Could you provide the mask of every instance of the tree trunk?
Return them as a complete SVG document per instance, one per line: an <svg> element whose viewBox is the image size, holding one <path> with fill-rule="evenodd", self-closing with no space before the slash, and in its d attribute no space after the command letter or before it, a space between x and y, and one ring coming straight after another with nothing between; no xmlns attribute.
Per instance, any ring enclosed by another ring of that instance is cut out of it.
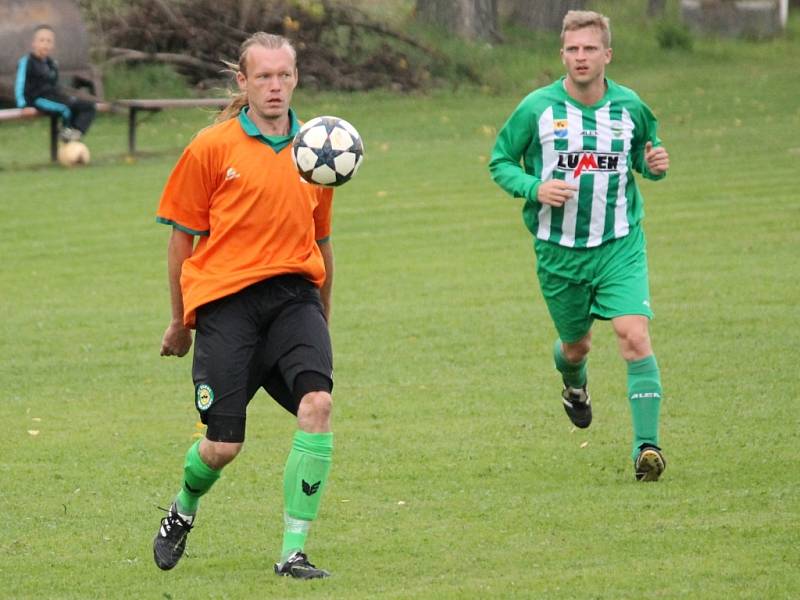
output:
<svg viewBox="0 0 800 600"><path fill-rule="evenodd" d="M652 18L657 17L663 16L665 9L666 0L648 0L647 16Z"/></svg>
<svg viewBox="0 0 800 600"><path fill-rule="evenodd" d="M501 0L500 13L509 21L532 30L555 31L560 31L564 16L568 10L585 10L588 0Z"/></svg>
<svg viewBox="0 0 800 600"><path fill-rule="evenodd" d="M416 0L416 11L417 19L424 23L439 26L460 37L471 40L479 39L493 41L499 41L501 37L497 23L497 0Z"/></svg>

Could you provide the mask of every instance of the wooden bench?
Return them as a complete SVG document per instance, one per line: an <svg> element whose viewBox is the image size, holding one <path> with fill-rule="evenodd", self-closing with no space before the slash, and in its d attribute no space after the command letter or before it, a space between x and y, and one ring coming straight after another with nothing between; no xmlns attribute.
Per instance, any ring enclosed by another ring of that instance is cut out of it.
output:
<svg viewBox="0 0 800 600"><path fill-rule="evenodd" d="M0 109L0 122L7 121L12 121L44 117L50 117L50 153L51 161L57 161L59 124L61 119L60 115L53 113L48 113L42 112L33 107L26 107L22 108L18 108ZM112 112L113 106L109 103L99 101L96 105L97 112Z"/></svg>
<svg viewBox="0 0 800 600"><path fill-rule="evenodd" d="M50 116L50 151L51 161L57 161L58 136L60 116L56 114L49 114L41 112L32 107L21 108L0 109L0 121L10 121Z"/></svg>
<svg viewBox="0 0 800 600"><path fill-rule="evenodd" d="M31 118L39 116L44 116L38 110L32 107L26 107L24 108L20 108L0 109L0 121L15 120L20 119Z"/></svg>
<svg viewBox="0 0 800 600"><path fill-rule="evenodd" d="M152 113L171 108L194 108L198 107L217 108L222 108L228 105L230 100L226 98L203 98L199 99L122 99L112 103L104 102L98 102L96 106L98 112L128 112L128 151L132 156L136 151L136 132L138 124L138 114L143 111ZM60 115L41 112L32 107L0 109L0 122L46 117L50 117L50 154L52 162L57 160L58 138Z"/></svg>
<svg viewBox="0 0 800 600"><path fill-rule="evenodd" d="M138 113L143 111L152 113L171 108L194 108L198 107L223 108L229 104L230 98L204 98L202 99L124 99L114 102L115 106L128 109L128 146L129 154L133 155L136 151L136 134Z"/></svg>

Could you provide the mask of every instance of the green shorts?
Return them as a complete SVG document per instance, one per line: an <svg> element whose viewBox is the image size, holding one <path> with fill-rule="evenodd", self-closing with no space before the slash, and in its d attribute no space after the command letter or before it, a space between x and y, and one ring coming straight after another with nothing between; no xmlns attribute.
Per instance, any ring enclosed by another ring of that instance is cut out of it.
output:
<svg viewBox="0 0 800 600"><path fill-rule="evenodd" d="M627 236L613 240L595 248L567 248L554 243L536 239L534 245L537 258L537 273L542 292L560 338L565 342L576 342L589 333L594 318L607 320L626 315L643 315L651 319L653 315L650 304L645 235L641 226L635 226Z"/></svg>

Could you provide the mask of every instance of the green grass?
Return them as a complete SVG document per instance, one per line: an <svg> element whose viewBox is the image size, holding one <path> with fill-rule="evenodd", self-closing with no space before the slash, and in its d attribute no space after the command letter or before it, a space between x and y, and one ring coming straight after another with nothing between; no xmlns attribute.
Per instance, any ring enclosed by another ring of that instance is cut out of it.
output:
<svg viewBox="0 0 800 600"><path fill-rule="evenodd" d="M796 42L786 38L766 45L699 42L694 53L618 55L609 75L636 88L656 111L673 164L665 182L644 182L654 309L653 336L665 387L662 434L669 467L661 483L641 486L632 481L624 365L608 326L598 323L590 366L596 421L588 431L573 431L558 403L559 382L548 356L555 335L536 284L530 238L521 223L519 202L506 197L489 180L485 163L497 129L519 100L519 89L439 91L426 95L298 95L300 114L341 114L360 128L368 157L358 178L337 192L333 234L337 261L333 330L336 358L336 451L332 480L308 547L313 560L336 573L331 580L306 584L276 579L270 571L281 538L281 474L294 424L262 394L252 403L246 449L206 499L185 560L173 572L163 574L152 564L151 541L163 507L177 489L184 452L196 430L188 359L160 359L157 351L169 314L165 267L166 228L153 223L160 190L183 145L208 119L202 110L165 111L140 128L141 157L125 158L125 119L103 115L88 138L95 162L82 170L47 166L45 121L0 125L0 392L5 440L0 466L0 596L11 598L591 598L792 598L800 587L798 540L797 370L800 215L794 182L800 150L796 77L788 72L799 56ZM541 53L530 64L551 60Z"/></svg>
<svg viewBox="0 0 800 600"><path fill-rule="evenodd" d="M109 101L133 98L181 98L201 95L197 93L192 94L187 86L187 82L181 75L168 65L151 65L147 64L133 65L120 64L104 70L104 98Z"/></svg>

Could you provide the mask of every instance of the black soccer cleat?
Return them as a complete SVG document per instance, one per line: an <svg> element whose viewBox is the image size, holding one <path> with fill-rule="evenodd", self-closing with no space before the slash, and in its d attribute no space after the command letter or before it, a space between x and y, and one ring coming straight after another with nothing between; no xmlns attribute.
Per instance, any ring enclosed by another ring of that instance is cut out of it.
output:
<svg viewBox="0 0 800 600"><path fill-rule="evenodd" d="M659 447L649 444L642 444L639 449L639 452L635 460L635 477L637 481L649 482L658 480L666 467L666 461Z"/></svg>
<svg viewBox="0 0 800 600"><path fill-rule="evenodd" d="M154 559L157 566L163 570L170 570L176 565L184 553L187 537L193 526L179 515L175 503L173 503L162 520L159 530L154 539L153 545Z"/></svg>
<svg viewBox="0 0 800 600"><path fill-rule="evenodd" d="M307 556L303 553L298 551L289 556L285 562L274 564L274 571L276 575L301 579L313 579L330 577L330 572L317 568L309 562Z"/></svg>
<svg viewBox="0 0 800 600"><path fill-rule="evenodd" d="M592 421L592 417L591 400L587 390L586 384L579 388L575 388L564 383L564 388L562 392L562 403L567 414L574 425L579 428L588 428Z"/></svg>

